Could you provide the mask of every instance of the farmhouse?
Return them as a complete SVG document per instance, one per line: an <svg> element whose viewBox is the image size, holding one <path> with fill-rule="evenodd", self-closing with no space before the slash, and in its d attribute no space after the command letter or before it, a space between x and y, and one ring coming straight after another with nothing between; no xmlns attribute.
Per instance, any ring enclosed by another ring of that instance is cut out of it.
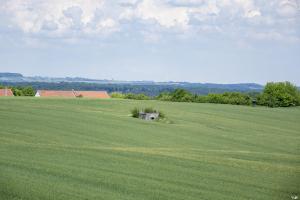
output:
<svg viewBox="0 0 300 200"><path fill-rule="evenodd" d="M14 95L11 89L6 88L4 89L0 89L0 97L5 96L14 96Z"/></svg>
<svg viewBox="0 0 300 200"><path fill-rule="evenodd" d="M106 91L74 91L76 90L69 91L51 90L38 90L36 93L35 97L53 97L72 98L81 97L86 98L110 98Z"/></svg>

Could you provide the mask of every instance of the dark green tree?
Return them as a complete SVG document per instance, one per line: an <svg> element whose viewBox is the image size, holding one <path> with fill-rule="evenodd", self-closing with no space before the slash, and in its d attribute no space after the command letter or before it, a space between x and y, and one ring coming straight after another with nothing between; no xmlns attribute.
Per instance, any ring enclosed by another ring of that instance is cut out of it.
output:
<svg viewBox="0 0 300 200"><path fill-rule="evenodd" d="M14 95L15 96L24 96L22 89L21 89L18 87L13 87L11 88Z"/></svg>
<svg viewBox="0 0 300 200"><path fill-rule="evenodd" d="M282 107L299 106L300 104L300 94L298 88L289 82L279 82L275 83L273 82L269 82L271 83L267 83L264 89L262 94L258 97L258 104L267 106L272 107Z"/></svg>
<svg viewBox="0 0 300 200"><path fill-rule="evenodd" d="M186 90L182 89L176 89L175 91L171 92L171 99L172 101L185 102L191 102L193 99L193 94Z"/></svg>
<svg viewBox="0 0 300 200"><path fill-rule="evenodd" d="M22 88L23 96L34 96L35 94L35 93L34 89L30 86Z"/></svg>

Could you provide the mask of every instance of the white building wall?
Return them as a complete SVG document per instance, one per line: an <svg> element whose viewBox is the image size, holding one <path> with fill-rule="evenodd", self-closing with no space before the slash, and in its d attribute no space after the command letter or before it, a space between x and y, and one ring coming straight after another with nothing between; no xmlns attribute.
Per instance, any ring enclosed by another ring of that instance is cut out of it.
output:
<svg viewBox="0 0 300 200"><path fill-rule="evenodd" d="M40 97L40 95L38 91L37 91L35 95L35 97Z"/></svg>

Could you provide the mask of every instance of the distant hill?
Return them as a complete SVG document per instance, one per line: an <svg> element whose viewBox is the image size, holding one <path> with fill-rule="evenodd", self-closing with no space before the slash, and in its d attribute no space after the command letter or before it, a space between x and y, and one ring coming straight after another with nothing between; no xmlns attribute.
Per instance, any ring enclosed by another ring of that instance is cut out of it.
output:
<svg viewBox="0 0 300 200"><path fill-rule="evenodd" d="M162 92L168 92L172 91L177 88L180 88L188 90L193 93L198 94L218 93L222 93L227 91L248 92L258 92L262 90L264 86L254 83L223 84L207 83L201 83L179 82L165 82L143 81L129 81L107 80L87 79L89 78L73 77L58 78L54 77L42 77L38 76L30 77L23 76L22 74L16 73L0 73L0 85L11 86L31 86L35 89L44 89L67 90L75 89L76 90L105 90L109 92L137 93L142 93L153 96L153 95L157 95Z"/></svg>
<svg viewBox="0 0 300 200"><path fill-rule="evenodd" d="M22 74L18 73L0 73L0 78L21 78L24 76Z"/></svg>

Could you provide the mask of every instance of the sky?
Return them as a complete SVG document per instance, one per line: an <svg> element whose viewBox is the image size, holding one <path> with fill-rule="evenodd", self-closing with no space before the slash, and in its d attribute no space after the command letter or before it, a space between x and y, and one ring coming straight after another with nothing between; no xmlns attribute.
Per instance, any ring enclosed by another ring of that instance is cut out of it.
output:
<svg viewBox="0 0 300 200"><path fill-rule="evenodd" d="M246 83L253 82L263 84L270 81L290 81L300 86L300 0L123 0L0 0L0 72L17 72L27 76L76 77L83 77L100 79L131 80L177 81L220 83Z"/></svg>

